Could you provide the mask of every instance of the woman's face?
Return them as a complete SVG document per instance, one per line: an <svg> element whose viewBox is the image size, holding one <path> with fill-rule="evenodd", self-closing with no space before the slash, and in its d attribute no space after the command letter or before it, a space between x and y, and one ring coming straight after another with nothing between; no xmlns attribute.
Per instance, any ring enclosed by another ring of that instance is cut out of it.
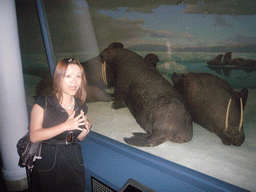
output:
<svg viewBox="0 0 256 192"><path fill-rule="evenodd" d="M70 95L74 96L79 88L81 84L82 80L82 71L80 67L78 65L74 64L69 64L67 68L65 76L61 79L60 86L61 86L62 94Z"/></svg>

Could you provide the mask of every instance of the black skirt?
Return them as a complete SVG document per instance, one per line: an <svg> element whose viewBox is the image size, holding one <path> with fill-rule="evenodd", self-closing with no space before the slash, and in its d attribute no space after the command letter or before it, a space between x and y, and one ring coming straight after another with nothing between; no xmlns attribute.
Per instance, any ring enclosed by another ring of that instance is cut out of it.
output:
<svg viewBox="0 0 256 192"><path fill-rule="evenodd" d="M41 155L43 159L37 159L34 167L31 174L30 183L30 191L45 192L69 192L73 191L80 192L85 192L85 176L84 163L82 155L81 148L80 144L76 141L67 145L63 142L53 143L55 142L43 142Z"/></svg>

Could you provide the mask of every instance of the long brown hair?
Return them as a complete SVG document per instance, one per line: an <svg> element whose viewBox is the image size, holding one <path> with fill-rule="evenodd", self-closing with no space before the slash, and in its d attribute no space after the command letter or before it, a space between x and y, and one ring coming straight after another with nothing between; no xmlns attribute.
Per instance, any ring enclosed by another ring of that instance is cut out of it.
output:
<svg viewBox="0 0 256 192"><path fill-rule="evenodd" d="M82 72L82 79L81 84L79 88L76 93L75 97L81 100L82 103L84 103L86 99L86 87L87 81L86 83L85 73L83 68L79 61L74 58L66 58L62 59L58 62L56 67L55 70L53 80L53 93L55 93L59 101L59 103L62 99L62 92L60 84L61 80L65 77L66 71L68 67L69 64L75 64L79 66L81 68Z"/></svg>

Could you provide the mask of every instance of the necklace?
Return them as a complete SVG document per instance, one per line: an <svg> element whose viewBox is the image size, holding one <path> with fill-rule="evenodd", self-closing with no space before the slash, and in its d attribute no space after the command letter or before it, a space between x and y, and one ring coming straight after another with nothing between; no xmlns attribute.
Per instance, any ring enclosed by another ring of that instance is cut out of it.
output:
<svg viewBox="0 0 256 192"><path fill-rule="evenodd" d="M69 105L64 102L64 99L63 102L66 106L68 109L72 109L72 107L74 103L74 97L72 97L73 99L72 104L69 104Z"/></svg>

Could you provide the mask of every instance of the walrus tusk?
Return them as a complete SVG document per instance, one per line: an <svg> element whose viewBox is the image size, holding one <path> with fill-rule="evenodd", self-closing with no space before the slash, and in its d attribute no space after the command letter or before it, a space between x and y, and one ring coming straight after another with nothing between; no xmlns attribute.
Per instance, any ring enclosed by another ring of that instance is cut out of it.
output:
<svg viewBox="0 0 256 192"><path fill-rule="evenodd" d="M242 99L240 96L240 100L241 114L239 128L239 133L241 131L243 123L243 104Z"/></svg>
<svg viewBox="0 0 256 192"><path fill-rule="evenodd" d="M228 120L230 108L232 98L231 100L230 98L228 105L226 115L225 129L226 133L228 129Z"/></svg>
<svg viewBox="0 0 256 192"><path fill-rule="evenodd" d="M108 86L106 74L106 62L103 62L102 65L102 77L105 84L106 85Z"/></svg>

